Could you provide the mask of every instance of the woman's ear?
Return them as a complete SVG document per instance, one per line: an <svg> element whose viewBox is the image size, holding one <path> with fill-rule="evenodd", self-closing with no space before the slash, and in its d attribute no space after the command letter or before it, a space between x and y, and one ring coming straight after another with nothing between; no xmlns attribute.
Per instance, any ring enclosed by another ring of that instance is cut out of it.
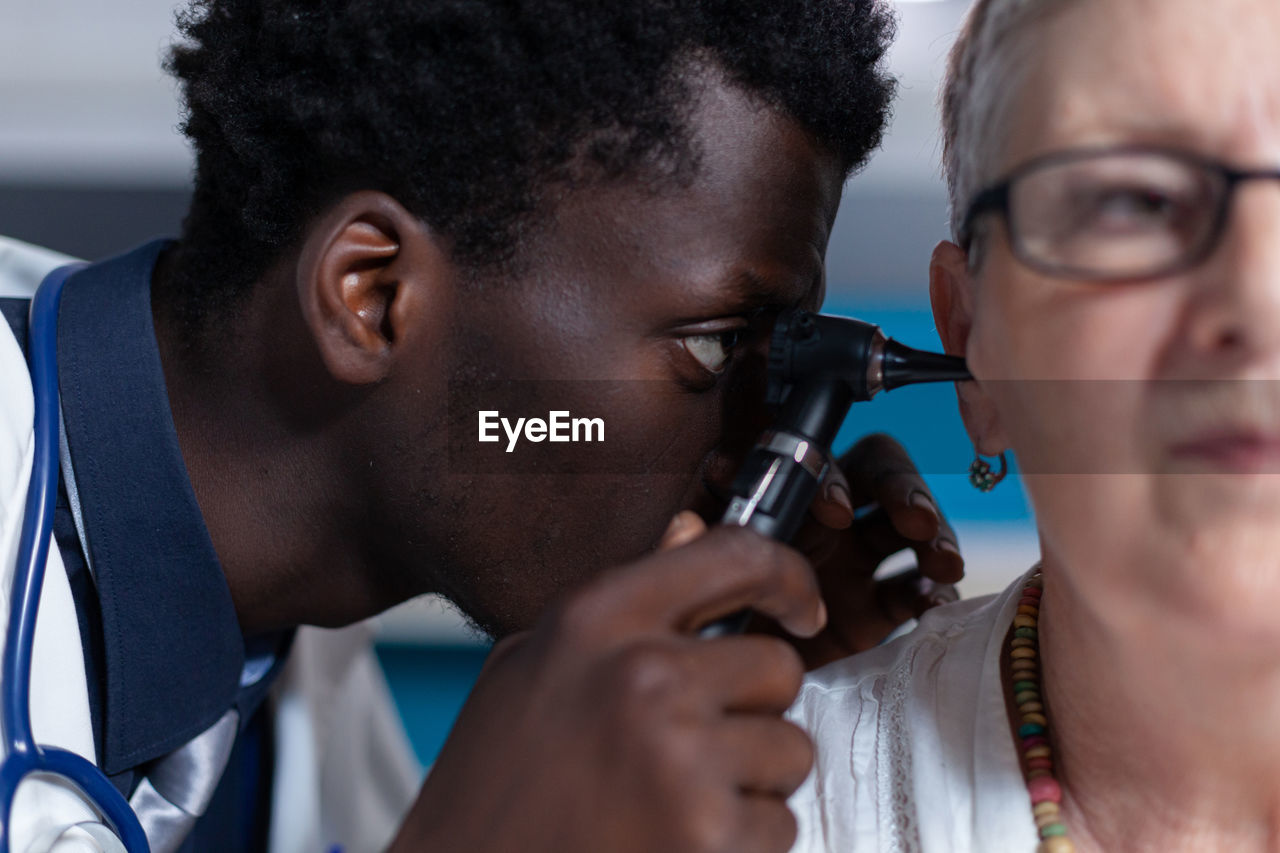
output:
<svg viewBox="0 0 1280 853"><path fill-rule="evenodd" d="M934 249L929 266L930 298L936 327L944 348L948 354L965 357L975 380L956 383L960 411L974 448L985 455L995 456L1009 448L993 399L983 386L982 378L972 356L971 338L974 324L974 283L966 251L951 241L942 241Z"/></svg>
<svg viewBox="0 0 1280 853"><path fill-rule="evenodd" d="M446 301L453 285L454 270L441 240L431 229L389 195L363 190L342 198L308 229L298 259L296 285L302 313L330 375L347 384L367 384L381 381L389 374L406 338L415 332Z"/></svg>
<svg viewBox="0 0 1280 853"><path fill-rule="evenodd" d="M951 241L942 241L934 249L930 260L929 277L930 300L937 330L945 351L949 354L964 357L972 324L972 303L967 256L964 250Z"/></svg>

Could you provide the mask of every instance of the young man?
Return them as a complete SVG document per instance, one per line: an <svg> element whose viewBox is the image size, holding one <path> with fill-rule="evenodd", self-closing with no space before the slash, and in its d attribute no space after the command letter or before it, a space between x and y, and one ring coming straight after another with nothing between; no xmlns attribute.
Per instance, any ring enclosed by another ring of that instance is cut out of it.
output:
<svg viewBox="0 0 1280 853"><path fill-rule="evenodd" d="M810 663L871 644L925 603L918 585L875 586L870 574L887 553L913 545L925 575L946 583L960 574L954 541L901 449L880 438L860 445L813 511L820 520L798 540L815 561L745 530L713 529L728 478L765 421L757 403L768 325L781 308L822 303L824 252L844 181L878 143L892 86L878 68L892 25L870 0L773 0L767 2L397 2L362 4L206 0L189 12L171 65L184 87L197 166L194 201L179 242L159 241L76 273L67 284L57 331L66 452L56 552L75 604L60 611L85 648L88 741L80 743L136 806L156 849L257 849L264 844L271 747L261 703L298 625L344 626L426 591L445 595L500 642L392 847L396 850L786 850L795 828L784 801L809 769L809 741L779 716L797 692L802 660L784 640L765 635L699 640L698 626L748 606L798 637ZM564 410L602 421L603 445L531 442L511 458L476 435L478 393L485 410L523 416ZM10 426L9 494L24 494L21 457L30 422ZM3 305L19 346L26 346L25 301ZM882 509L854 522L852 505L875 501ZM70 822L57 803L45 823Z"/></svg>

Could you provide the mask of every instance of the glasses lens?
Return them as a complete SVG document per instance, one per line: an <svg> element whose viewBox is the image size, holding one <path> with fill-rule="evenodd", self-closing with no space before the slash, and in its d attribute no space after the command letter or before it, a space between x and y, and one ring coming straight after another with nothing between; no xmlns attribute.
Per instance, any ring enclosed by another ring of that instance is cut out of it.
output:
<svg viewBox="0 0 1280 853"><path fill-rule="evenodd" d="M1192 259L1210 237L1225 185L1219 174L1197 163L1166 154L1150 152L1104 153L1045 163L1021 175L1010 188L1009 217L1015 244L1027 263L1050 271L1085 278L1121 280L1154 276L1171 271Z"/></svg>

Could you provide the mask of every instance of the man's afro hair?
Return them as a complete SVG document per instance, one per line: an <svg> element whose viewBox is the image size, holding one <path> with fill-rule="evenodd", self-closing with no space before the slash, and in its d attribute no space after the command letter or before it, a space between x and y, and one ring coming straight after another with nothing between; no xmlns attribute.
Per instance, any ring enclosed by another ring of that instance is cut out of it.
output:
<svg viewBox="0 0 1280 853"><path fill-rule="evenodd" d="M680 70L701 61L796 121L852 170L862 165L881 139L894 87L881 62L893 34L893 17L874 0L197 0L178 20L185 40L173 49L167 66L182 82L186 107L185 131L196 152L195 189L168 296L188 320L222 312L302 234L308 219L348 191L371 188L389 193L449 241L455 261L475 268L506 264L547 209L545 190L582 172L613 179L651 168L677 175L696 168L683 119L691 95Z"/></svg>

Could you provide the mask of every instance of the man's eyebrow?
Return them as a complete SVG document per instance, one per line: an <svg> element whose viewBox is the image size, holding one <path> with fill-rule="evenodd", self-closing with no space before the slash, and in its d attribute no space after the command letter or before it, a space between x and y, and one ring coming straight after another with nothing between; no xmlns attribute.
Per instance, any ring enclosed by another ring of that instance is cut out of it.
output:
<svg viewBox="0 0 1280 853"><path fill-rule="evenodd" d="M777 269L776 274L764 274L752 268L740 267L707 281L700 287L686 289L682 323L698 322L715 316L754 315L782 310L800 304L813 290L821 276L821 264L815 264L805 269Z"/></svg>
<svg viewBox="0 0 1280 853"><path fill-rule="evenodd" d="M817 271L807 271L807 275L790 274L785 277L763 276L751 270L740 270L726 281L726 292L745 309L778 308L789 307L803 300L813 286Z"/></svg>

